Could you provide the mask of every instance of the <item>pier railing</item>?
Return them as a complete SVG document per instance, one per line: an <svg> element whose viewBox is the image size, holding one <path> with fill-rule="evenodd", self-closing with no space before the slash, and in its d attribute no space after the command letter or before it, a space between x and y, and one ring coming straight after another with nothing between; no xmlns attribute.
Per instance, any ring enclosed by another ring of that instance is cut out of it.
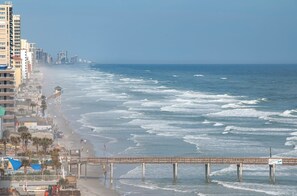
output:
<svg viewBox="0 0 297 196"><path fill-rule="evenodd" d="M270 158L246 157L207 157L89 157L85 158L77 157L73 157L68 160L68 170L70 173L72 165L77 165L77 177L80 178L81 174L81 168L83 164L85 167L85 176L87 173L87 164L100 164L105 168L109 168L110 179L110 183L114 182L113 181L113 170L114 164L142 164L142 178L146 177L145 176L145 168L146 164L173 164L173 178L176 179L178 174L177 170L179 164L201 164L205 165L205 178L206 182L210 182L210 176L211 164L217 164L232 165L232 164L237 166L237 175L238 181L242 181L243 167L245 165L267 165L269 169L269 178L272 183L275 183L275 171L276 165L280 165L297 166L297 158L284 158L280 157Z"/></svg>
<svg viewBox="0 0 297 196"><path fill-rule="evenodd" d="M204 164L208 163L213 164L238 164L261 165L265 165L269 164L269 160L273 159L282 161L281 165L297 165L297 158L259 158L255 157L241 158L227 158L223 157L219 158L211 157L87 157L89 158L71 159L71 162L76 163L79 161L84 162L102 164L110 163L117 164L139 164L143 163L150 164L171 164L175 163L182 164Z"/></svg>

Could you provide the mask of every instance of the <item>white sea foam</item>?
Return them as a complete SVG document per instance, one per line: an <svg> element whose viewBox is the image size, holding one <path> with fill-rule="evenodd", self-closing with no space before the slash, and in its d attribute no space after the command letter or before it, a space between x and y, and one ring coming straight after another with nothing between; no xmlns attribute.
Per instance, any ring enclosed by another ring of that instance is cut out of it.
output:
<svg viewBox="0 0 297 196"><path fill-rule="evenodd" d="M287 110L280 114L280 116L285 117L296 118L297 117L296 113L297 115L297 110L293 109L295 110Z"/></svg>
<svg viewBox="0 0 297 196"><path fill-rule="evenodd" d="M212 126L219 127L224 126L224 124L222 123L216 123Z"/></svg>
<svg viewBox="0 0 297 196"><path fill-rule="evenodd" d="M210 131L213 129L198 128L200 127L190 128L183 128L180 126L187 125L192 125L199 124L199 122L195 122L177 121L162 120L148 119L132 119L128 124L136 126L138 126L143 129L146 130L147 133L156 135L160 136L175 137L182 137L187 134L192 132L203 131Z"/></svg>
<svg viewBox="0 0 297 196"><path fill-rule="evenodd" d="M204 77L204 75L202 74L195 74L194 77Z"/></svg>
<svg viewBox="0 0 297 196"><path fill-rule="evenodd" d="M259 103L261 101L259 100L244 100L239 102L241 103L239 104L253 105L255 105Z"/></svg>
<svg viewBox="0 0 297 196"><path fill-rule="evenodd" d="M244 106L234 103L231 103L223 105L222 104L221 108L226 109L232 109L243 108Z"/></svg>
<svg viewBox="0 0 297 196"><path fill-rule="evenodd" d="M142 79L128 78L121 78L120 81L128 83L142 83L145 81Z"/></svg>
<svg viewBox="0 0 297 196"><path fill-rule="evenodd" d="M268 128L252 127L248 127L230 126L226 126L224 130L224 131L229 132L236 133L245 132L245 135L247 131L248 132L252 134L252 133L259 134L263 132L271 133L274 132L285 132L283 133L288 134L293 131L291 128ZM295 129L294 129L295 131L297 130Z"/></svg>
<svg viewBox="0 0 297 196"><path fill-rule="evenodd" d="M219 79L223 80L227 80L229 78L225 77L222 77Z"/></svg>
<svg viewBox="0 0 297 196"><path fill-rule="evenodd" d="M205 120L201 123L206 124L210 124L211 122L207 120Z"/></svg>
<svg viewBox="0 0 297 196"><path fill-rule="evenodd" d="M184 141L190 144L192 144L196 146L196 149L199 153L199 141L202 140L210 140L209 136L208 138L206 134L201 134L203 135L194 135L196 136L191 135L187 135L183 137Z"/></svg>
<svg viewBox="0 0 297 196"><path fill-rule="evenodd" d="M252 183L233 182L227 182L215 180L212 181L227 188L239 190L251 191L251 192L268 194L269 195L286 195L290 194L286 191L292 189L291 187L287 186L287 190L282 187L275 185L267 185Z"/></svg>
<svg viewBox="0 0 297 196"><path fill-rule="evenodd" d="M211 113L206 115L208 116L215 117L246 117L263 118L268 117L273 115L277 115L279 113L275 112L271 112L259 111L253 108L244 108L242 109L225 110L215 113Z"/></svg>

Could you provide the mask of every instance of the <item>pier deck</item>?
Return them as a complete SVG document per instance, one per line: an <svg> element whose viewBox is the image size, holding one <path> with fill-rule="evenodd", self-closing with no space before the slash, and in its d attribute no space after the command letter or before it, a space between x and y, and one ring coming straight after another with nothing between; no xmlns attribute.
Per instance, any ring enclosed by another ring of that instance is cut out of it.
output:
<svg viewBox="0 0 297 196"><path fill-rule="evenodd" d="M179 164L205 164L205 178L206 182L210 182L210 175L211 165L214 164L218 165L219 164L230 165L235 164L237 167L237 177L238 181L242 181L243 171L243 165L267 165L269 169L269 176L270 182L275 183L275 170L277 165L297 166L297 158L284 158L280 157L268 158L246 157L248 158L236 157L231 158L229 157L219 157L221 158L213 157L93 157L81 158L77 157L73 159L70 158L68 162L69 172L71 169L71 165L77 165L77 175L80 179L82 165L85 165L85 176L87 173L87 164L97 164L104 165L104 168L107 168L107 164L109 166L110 182L111 183L113 182L114 164L142 164L142 178L146 177L145 176L145 168L146 164L172 164L173 168L173 179L176 180L178 172L177 171Z"/></svg>

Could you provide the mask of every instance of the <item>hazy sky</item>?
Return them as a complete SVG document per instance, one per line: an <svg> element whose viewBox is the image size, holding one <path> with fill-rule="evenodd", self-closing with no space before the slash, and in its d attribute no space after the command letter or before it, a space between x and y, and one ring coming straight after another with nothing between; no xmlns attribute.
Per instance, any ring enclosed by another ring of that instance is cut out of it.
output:
<svg viewBox="0 0 297 196"><path fill-rule="evenodd" d="M54 56L59 50L66 49L73 55L77 54L101 63L297 63L297 0L292 0L80 0L13 0L15 14L22 14L22 36L36 43Z"/></svg>

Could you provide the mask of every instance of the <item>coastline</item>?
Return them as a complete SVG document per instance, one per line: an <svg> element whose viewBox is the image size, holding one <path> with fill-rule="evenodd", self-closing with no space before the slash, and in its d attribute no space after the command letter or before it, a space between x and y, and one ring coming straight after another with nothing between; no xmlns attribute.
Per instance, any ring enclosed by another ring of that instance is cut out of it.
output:
<svg viewBox="0 0 297 196"><path fill-rule="evenodd" d="M90 142L81 142L82 137L69 125L69 122L60 109L53 103L49 104L46 111L49 116L53 117L54 123L58 126L59 130L64 133L64 137L56 140L55 143L63 147L68 150L73 149L83 149L81 153L82 157L94 156L95 152L93 146ZM87 196L91 195L98 196L117 196L121 195L114 190L105 186L103 180L99 178L102 177L103 173L100 166L92 167L89 166L87 173L89 178L85 178L84 175L79 179L77 181L77 186L80 190L82 196Z"/></svg>

